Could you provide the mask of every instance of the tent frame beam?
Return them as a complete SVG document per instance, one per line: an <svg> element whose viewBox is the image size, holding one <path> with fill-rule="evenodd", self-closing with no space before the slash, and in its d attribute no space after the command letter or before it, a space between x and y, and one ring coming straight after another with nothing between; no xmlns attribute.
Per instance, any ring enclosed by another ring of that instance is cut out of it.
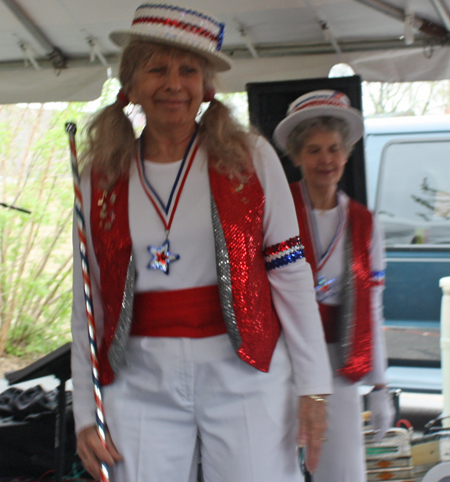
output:
<svg viewBox="0 0 450 482"><path fill-rule="evenodd" d="M450 15L448 11L446 9L442 2L442 0L431 0L434 6L442 20L447 30L450 31Z"/></svg>
<svg viewBox="0 0 450 482"><path fill-rule="evenodd" d="M60 70L67 67L67 56L63 53L61 49L53 45L42 30L31 19L22 7L14 0L2 0L5 5L9 8L11 12L41 46L45 51L55 70Z"/></svg>
<svg viewBox="0 0 450 482"><path fill-rule="evenodd" d="M257 51L260 58L286 56L315 55L336 53L334 46L327 41L321 42L307 42L283 44L259 44L254 46ZM339 54L358 52L392 49L402 49L417 48L417 42L421 41L425 44L426 37L421 36L416 39L416 45L405 45L404 41L400 38L372 39L355 39L347 40L339 39ZM222 49L222 52L233 58L250 58L247 48L241 45L233 46Z"/></svg>
<svg viewBox="0 0 450 482"><path fill-rule="evenodd" d="M447 44L450 40L449 31L445 28L431 21L416 15L414 17L414 27L424 34L433 38L441 43ZM354 0L360 3L379 11L402 22L405 20L406 12L402 9L394 6L382 0Z"/></svg>
<svg viewBox="0 0 450 482"><path fill-rule="evenodd" d="M332 45L326 41L321 42L311 42L295 43L271 45L267 44L261 44L254 46L259 58L290 56L315 55L337 53ZM349 53L363 51L372 51L390 49L403 49L414 48L414 46L406 46L402 40L398 38L387 38L382 40L378 39L370 39L363 41L360 39L355 39L346 41L341 39L339 44L342 53ZM247 45L240 45L233 47L224 48L222 52L235 59L244 58L255 58L249 50ZM71 57L67 62L66 68L74 67L85 66L92 64L90 57L86 56ZM0 62L0 71L23 68L23 62L19 61L10 61L6 62ZM114 65L118 60L119 54L105 54L104 57L108 65ZM53 67L50 63L42 59L36 58L40 63L42 69Z"/></svg>

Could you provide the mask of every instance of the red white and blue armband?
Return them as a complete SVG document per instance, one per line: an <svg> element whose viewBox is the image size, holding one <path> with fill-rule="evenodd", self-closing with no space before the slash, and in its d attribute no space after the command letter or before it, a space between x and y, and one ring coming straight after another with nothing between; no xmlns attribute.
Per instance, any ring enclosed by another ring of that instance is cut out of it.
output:
<svg viewBox="0 0 450 482"><path fill-rule="evenodd" d="M384 286L385 282L385 272L384 270L382 271L372 271L371 274L371 280L372 286Z"/></svg>
<svg viewBox="0 0 450 482"><path fill-rule="evenodd" d="M265 264L267 271L292 263L293 263L299 259L304 258L304 247L301 242L300 237L296 236L285 241L268 247L265 249L264 254Z"/></svg>

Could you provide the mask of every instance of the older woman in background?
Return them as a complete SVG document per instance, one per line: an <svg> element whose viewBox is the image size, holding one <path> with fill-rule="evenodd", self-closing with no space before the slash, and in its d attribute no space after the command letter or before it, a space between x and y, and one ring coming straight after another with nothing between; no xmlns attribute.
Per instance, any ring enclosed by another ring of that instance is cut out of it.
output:
<svg viewBox="0 0 450 482"><path fill-rule="evenodd" d="M374 386L369 398L373 426L380 440L392 421L393 411L385 379L386 360L385 345L382 333L383 312L382 297L385 264L383 238L376 219L364 206L349 198L338 186L353 146L363 136L364 126L361 112L351 107L346 95L338 91L324 90L310 92L300 97L290 105L287 116L277 127L274 133L275 141L301 171L302 181L291 184L306 258L311 265L314 273L316 293L333 371L333 393L329 398L329 416L326 437L319 466L313 478L314 482L361 482L366 480L361 401L358 388L361 382Z"/></svg>

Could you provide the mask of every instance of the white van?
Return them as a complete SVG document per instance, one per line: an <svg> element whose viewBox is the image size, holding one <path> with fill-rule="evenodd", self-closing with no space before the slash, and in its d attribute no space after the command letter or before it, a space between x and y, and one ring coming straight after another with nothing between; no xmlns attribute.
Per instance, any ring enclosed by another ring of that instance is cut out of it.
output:
<svg viewBox="0 0 450 482"><path fill-rule="evenodd" d="M442 116L366 119L365 155L366 161L366 173L369 207L376 212L384 227L387 246L418 244L439 245L450 245L450 116Z"/></svg>
<svg viewBox="0 0 450 482"><path fill-rule="evenodd" d="M384 307L386 339L389 358L388 380L390 386L412 391L442 392L442 374L440 368L440 312L442 293L438 281L443 277L450 276L450 115L446 116L370 119L366 121L365 150L366 176L369 207L375 212L385 231L386 245L386 288L384 292Z"/></svg>

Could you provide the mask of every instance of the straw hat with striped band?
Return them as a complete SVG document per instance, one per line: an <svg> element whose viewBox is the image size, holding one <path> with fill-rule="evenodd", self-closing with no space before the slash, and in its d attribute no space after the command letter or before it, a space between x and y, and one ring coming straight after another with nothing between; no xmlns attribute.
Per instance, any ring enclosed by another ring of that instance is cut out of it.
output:
<svg viewBox="0 0 450 482"><path fill-rule="evenodd" d="M351 107L349 98L342 92L331 90L319 90L310 92L299 97L289 106L287 114L284 120L279 123L274 132L273 136L276 144L285 152L287 138L291 131L302 121L316 117L323 116L329 116L342 118L348 123L350 132L349 140L352 144L357 142L362 137L364 130L364 125L362 113L355 108Z"/></svg>
<svg viewBox="0 0 450 482"><path fill-rule="evenodd" d="M226 55L220 52L223 40L225 24L220 22L211 16L186 8L163 4L142 4L137 9L130 29L124 30L117 30L110 33L110 38L117 46L123 46L134 39L146 39L161 44L177 47L194 53L208 60L217 71L226 71L232 67L232 62Z"/></svg>

